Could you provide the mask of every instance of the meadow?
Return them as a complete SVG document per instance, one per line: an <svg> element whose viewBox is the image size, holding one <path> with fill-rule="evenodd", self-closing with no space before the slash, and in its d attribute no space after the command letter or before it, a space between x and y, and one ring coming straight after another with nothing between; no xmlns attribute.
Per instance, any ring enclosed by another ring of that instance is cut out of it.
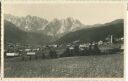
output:
<svg viewBox="0 0 128 81"><path fill-rule="evenodd" d="M36 60L34 59L30 61L31 60L22 61L20 57L11 58L5 59L4 73L5 77L11 78L18 77L23 77L27 78L29 77L46 78L81 78L122 78L124 73L124 59L123 54L113 54L109 55L109 54L107 55L98 55L82 56L66 57L54 59L38 59Z"/></svg>

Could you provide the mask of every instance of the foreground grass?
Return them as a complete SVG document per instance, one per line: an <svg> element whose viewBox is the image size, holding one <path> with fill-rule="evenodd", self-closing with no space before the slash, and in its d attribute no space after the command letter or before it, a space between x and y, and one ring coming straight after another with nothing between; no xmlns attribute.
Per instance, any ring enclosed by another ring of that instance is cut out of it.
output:
<svg viewBox="0 0 128 81"><path fill-rule="evenodd" d="M43 59L28 61L22 61L17 58L10 59L6 59L5 62L5 77L43 77L41 78L46 77L44 78L51 77L59 77L57 78L64 77L62 78L66 77L70 78L74 77L79 78L81 77L86 78L92 78L90 77L97 78L101 77L104 78L110 78L114 77L119 78L123 77L123 55L119 54L115 54L111 55L103 55L87 56L71 57L67 57L55 59Z"/></svg>

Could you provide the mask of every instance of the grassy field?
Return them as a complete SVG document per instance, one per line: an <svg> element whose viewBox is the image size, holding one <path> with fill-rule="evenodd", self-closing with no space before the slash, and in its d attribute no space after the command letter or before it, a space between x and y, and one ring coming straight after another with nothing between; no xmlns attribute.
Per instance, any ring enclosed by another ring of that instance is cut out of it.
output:
<svg viewBox="0 0 128 81"><path fill-rule="evenodd" d="M66 78L64 77L72 78L74 77L78 78L82 77L83 78L92 78L90 77L97 78L101 77L104 78L110 78L114 77L119 78L123 77L123 68L124 70L123 63L123 54L114 54L110 55L100 55L88 56L70 57L66 57L55 59L41 59L29 61L21 61L20 58L15 58L11 59L11 58L5 60L5 77L40 77L41 78L45 77L45 78L49 77Z"/></svg>

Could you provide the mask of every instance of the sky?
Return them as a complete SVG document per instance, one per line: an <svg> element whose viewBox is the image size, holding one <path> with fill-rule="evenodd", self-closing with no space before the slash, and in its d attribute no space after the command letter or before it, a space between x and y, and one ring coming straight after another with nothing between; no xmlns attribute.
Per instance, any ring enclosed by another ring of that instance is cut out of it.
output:
<svg viewBox="0 0 128 81"><path fill-rule="evenodd" d="M74 17L72 18L76 19L80 20L83 24L88 25L97 24L101 24L112 21L116 19L120 19L124 18L125 14L124 15L125 9L125 5L124 5L121 3L5 3L4 6L4 14L10 14L15 16L19 16L19 17L28 15L35 16L36 16L47 19L47 20L51 21L55 18L62 19L64 19L68 17Z"/></svg>

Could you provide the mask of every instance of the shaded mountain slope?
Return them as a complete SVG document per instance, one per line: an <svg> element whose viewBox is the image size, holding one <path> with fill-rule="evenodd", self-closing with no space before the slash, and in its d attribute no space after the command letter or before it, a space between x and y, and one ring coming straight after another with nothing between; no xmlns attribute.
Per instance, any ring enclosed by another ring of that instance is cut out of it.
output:
<svg viewBox="0 0 128 81"><path fill-rule="evenodd" d="M124 28L124 24L122 19L118 19L120 20L116 20L109 23L107 23L103 25L97 27L87 28L89 29L84 29L73 32L71 32L67 34L60 38L57 42L62 43L67 43L72 42L78 40L82 41L82 42L97 41L101 40L105 40L105 38L109 35L113 35L115 37L123 37Z"/></svg>
<svg viewBox="0 0 128 81"><path fill-rule="evenodd" d="M4 28L5 33L4 34L5 42L13 43L17 43L30 44L40 44L47 43L51 41L51 37L49 36L44 35L41 33L26 32L22 30L21 30L13 24L10 22L5 20L4 22L4 26L5 30Z"/></svg>

